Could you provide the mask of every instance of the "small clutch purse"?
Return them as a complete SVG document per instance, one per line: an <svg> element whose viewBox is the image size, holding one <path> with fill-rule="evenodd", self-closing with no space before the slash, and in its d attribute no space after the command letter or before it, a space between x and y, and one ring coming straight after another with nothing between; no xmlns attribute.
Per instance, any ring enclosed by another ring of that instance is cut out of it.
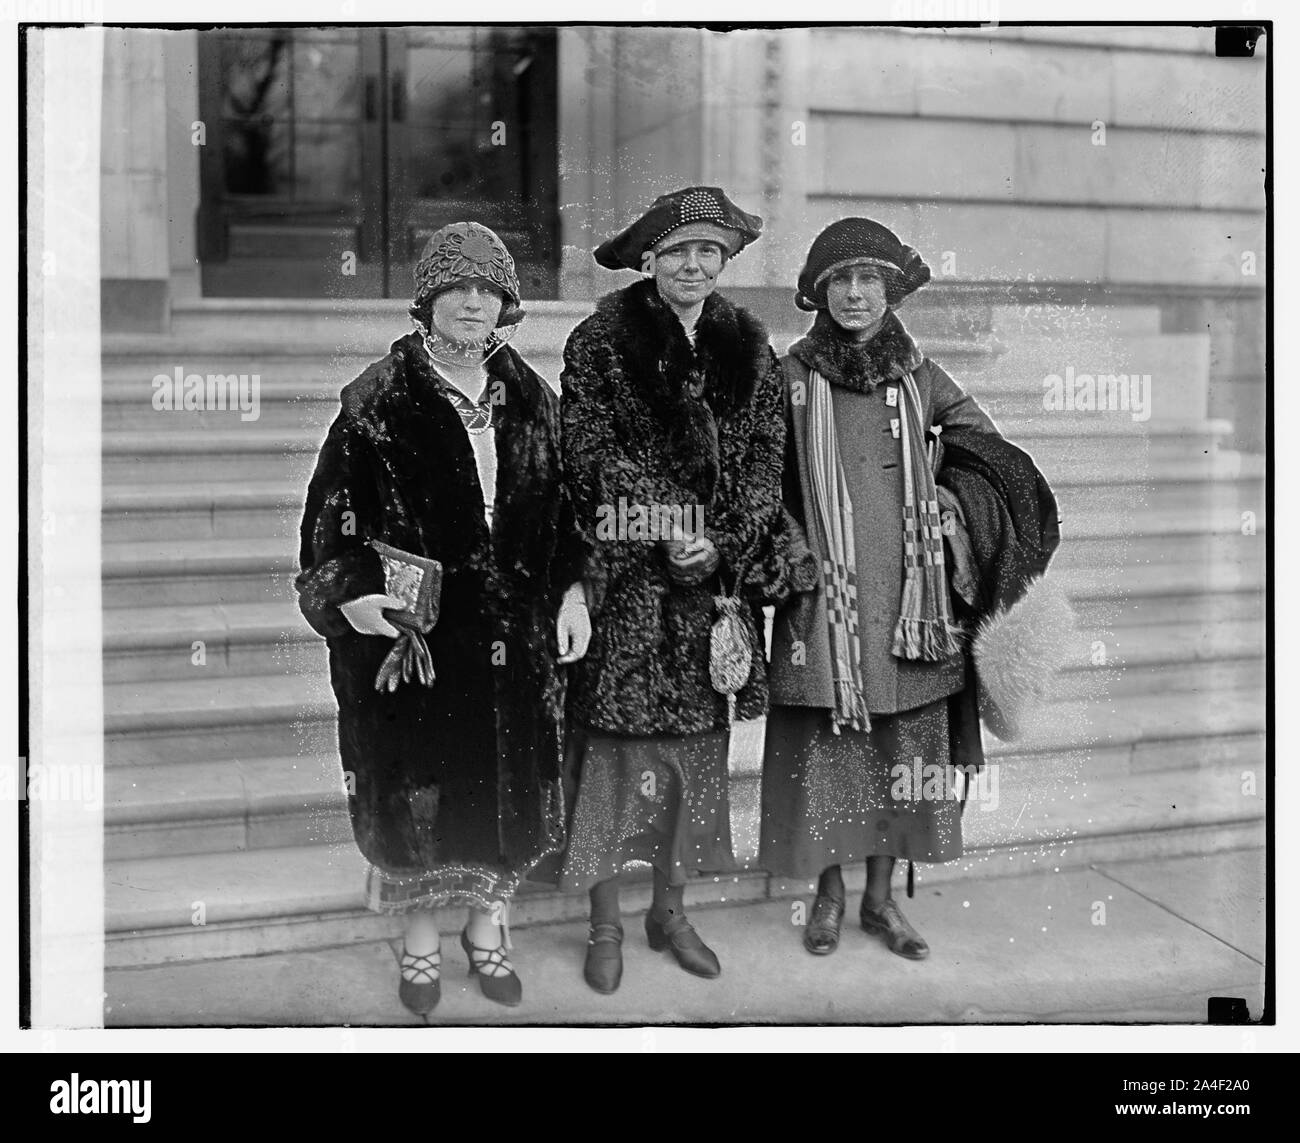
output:
<svg viewBox="0 0 1300 1143"><path fill-rule="evenodd" d="M382 663L375 681L375 690L394 692L400 683L414 680L427 687L434 686L435 678L431 655L424 637L436 625L439 615L443 568L439 561L419 556L372 539L368 544L379 556L384 570L386 594L403 601L403 609L384 608L384 617L401 632Z"/></svg>

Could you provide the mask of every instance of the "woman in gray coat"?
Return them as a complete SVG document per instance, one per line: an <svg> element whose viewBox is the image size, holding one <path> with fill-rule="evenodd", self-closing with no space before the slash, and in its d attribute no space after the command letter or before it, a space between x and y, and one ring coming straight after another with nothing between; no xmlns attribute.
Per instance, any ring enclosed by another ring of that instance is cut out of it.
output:
<svg viewBox="0 0 1300 1143"><path fill-rule="evenodd" d="M794 597L775 617L770 675L771 700L763 772L760 864L778 876L820 881L804 945L819 956L836 949L845 903L841 865L865 859L868 870L860 922L900 956L921 960L929 949L892 900L891 881L895 860L945 862L961 856L961 807L950 782L949 764L968 766L982 761L968 658L950 608L938 505L926 440L936 425L998 433L992 421L947 373L918 349L893 309L931 276L922 258L879 222L849 217L832 224L812 243L795 303L818 314L810 330L783 359L788 398L786 500L825 571L816 591Z"/></svg>

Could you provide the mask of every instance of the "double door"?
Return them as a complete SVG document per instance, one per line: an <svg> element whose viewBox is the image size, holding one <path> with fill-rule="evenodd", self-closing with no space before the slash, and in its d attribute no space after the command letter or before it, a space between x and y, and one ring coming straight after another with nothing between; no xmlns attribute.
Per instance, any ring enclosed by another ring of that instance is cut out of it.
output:
<svg viewBox="0 0 1300 1143"><path fill-rule="evenodd" d="M413 265L428 234L450 221L477 220L499 232L516 258L525 296L554 297L558 254L556 52L554 29L486 27L216 29L200 33L201 197L197 231L203 290L206 296L410 297Z"/></svg>

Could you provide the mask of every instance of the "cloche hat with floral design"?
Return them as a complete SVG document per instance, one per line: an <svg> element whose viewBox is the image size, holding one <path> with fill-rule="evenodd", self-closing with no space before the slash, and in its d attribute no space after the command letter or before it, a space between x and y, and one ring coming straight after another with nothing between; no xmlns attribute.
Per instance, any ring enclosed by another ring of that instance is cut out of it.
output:
<svg viewBox="0 0 1300 1143"><path fill-rule="evenodd" d="M523 317L519 283L514 261L504 243L492 230L476 222L457 222L442 227L428 239L415 266L415 306L422 306L443 291L468 280L478 279L502 293L505 300L497 326L517 324Z"/></svg>

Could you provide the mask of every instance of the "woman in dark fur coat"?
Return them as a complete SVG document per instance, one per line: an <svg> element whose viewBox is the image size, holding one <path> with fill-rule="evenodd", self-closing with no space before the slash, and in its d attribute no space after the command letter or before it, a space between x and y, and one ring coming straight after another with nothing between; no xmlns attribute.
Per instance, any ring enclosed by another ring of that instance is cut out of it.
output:
<svg viewBox="0 0 1300 1143"><path fill-rule="evenodd" d="M587 579L593 629L589 653L576 670L569 705L571 726L566 763L578 789L559 883L567 890L590 892L591 924L584 975L591 988L608 994L620 985L622 966L618 876L625 862L639 860L653 867L653 903L644 923L651 948L670 950L685 971L714 978L721 965L683 914L683 890L689 873L733 869L728 798L729 698L712 684L710 636L723 595L741 595L739 614L753 656L736 678L735 718L754 719L766 711L761 604L813 586L815 570L798 530L782 526L781 479L784 439L782 374L760 321L713 291L727 261L758 236L762 221L738 209L718 188L693 187L660 197L645 216L595 251L600 265L645 271L645 279L605 297L571 335L564 350L561 407L566 474L581 527L593 548Z"/></svg>
<svg viewBox="0 0 1300 1143"><path fill-rule="evenodd" d="M835 951L846 902L841 865L866 859L867 878L859 921L899 956L921 960L929 948L892 900L891 879L896 860L946 862L962 855L961 808L949 765L971 776L983 759L969 655L951 603L936 489L926 439L933 427L997 435L993 422L947 373L919 350L895 313L895 306L931 277L927 265L886 227L869 219L845 218L829 226L813 243L798 283L797 305L817 313L811 329L783 358L788 392L787 503L824 567L823 582L775 616L770 675L773 708L766 729L759 864L777 876L820 880L803 943L815 955Z"/></svg>
<svg viewBox="0 0 1300 1143"><path fill-rule="evenodd" d="M440 996L440 942L434 909L441 904L470 907L460 943L486 997L515 1006L522 996L501 921L520 880L542 857L563 847L563 805L559 771L563 681L559 664L580 659L590 633L580 579L586 556L561 479L557 398L505 340L523 316L513 260L495 233L475 223L456 223L431 237L416 268L415 331L396 340L386 356L346 386L309 488L301 530L300 606L311 625L328 640L331 679L338 706L339 743L356 843L370 864L368 899L373 910L407 913L399 992L407 1008L424 1015ZM394 594L392 555L370 546L375 541L442 565L439 617L426 637L432 677L376 681L399 633L384 613L404 606Z"/></svg>

